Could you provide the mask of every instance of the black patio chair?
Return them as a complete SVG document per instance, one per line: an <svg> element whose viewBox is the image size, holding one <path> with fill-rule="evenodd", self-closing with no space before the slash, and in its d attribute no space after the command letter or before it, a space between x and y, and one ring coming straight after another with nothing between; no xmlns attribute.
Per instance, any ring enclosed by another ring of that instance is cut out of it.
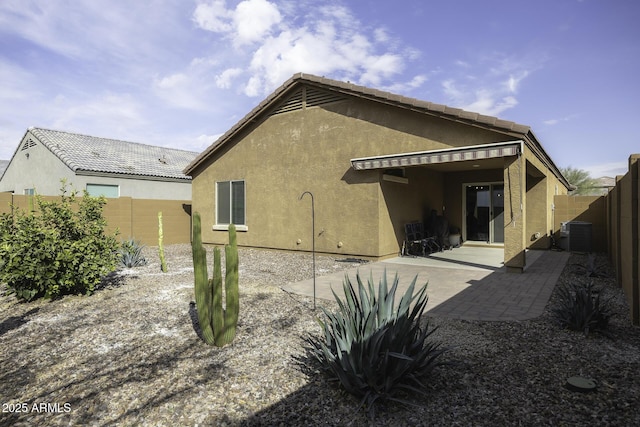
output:
<svg viewBox="0 0 640 427"><path fill-rule="evenodd" d="M413 256L426 256L433 252L440 251L441 247L438 243L436 237L426 235L423 223L417 222L405 224L405 241L403 242L402 255L404 256L408 255Z"/></svg>

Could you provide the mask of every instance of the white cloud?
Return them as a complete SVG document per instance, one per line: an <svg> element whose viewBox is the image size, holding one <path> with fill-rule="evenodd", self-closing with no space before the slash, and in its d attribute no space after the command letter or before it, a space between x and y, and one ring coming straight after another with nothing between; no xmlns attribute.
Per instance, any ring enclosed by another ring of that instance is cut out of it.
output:
<svg viewBox="0 0 640 427"><path fill-rule="evenodd" d="M41 96L36 88L38 87L38 78L30 70L12 63L5 61L0 58L0 80L2 83L2 89L0 92L0 112L3 107L12 108L13 103L25 101Z"/></svg>
<svg viewBox="0 0 640 427"><path fill-rule="evenodd" d="M465 110L487 115L496 116L509 109L515 107L518 103L517 99L513 96L506 92L494 89L490 89L482 87L477 89L472 89L465 86L461 88L457 85L455 81L450 79L442 82L442 89L449 101L450 105L458 107Z"/></svg>
<svg viewBox="0 0 640 427"><path fill-rule="evenodd" d="M390 37L386 30L382 28L378 28L374 30L374 37L376 42L386 42L390 40Z"/></svg>
<svg viewBox="0 0 640 427"><path fill-rule="evenodd" d="M217 72L216 83L218 88L230 89L242 74L247 74L240 84L246 96L264 96L272 91L295 73L302 72L349 80L359 84L384 87L384 83L403 72L407 62L418 57L417 51L405 46L398 52L386 30L380 28L370 29L363 28L347 7L333 5L316 7L311 12L308 7L292 2L277 5L266 0L244 0L233 9L228 7L224 1L217 0L201 4L196 9L193 18L200 28L219 34L239 48L238 55L226 62L228 71ZM417 76L406 87L414 87L425 80Z"/></svg>
<svg viewBox="0 0 640 427"><path fill-rule="evenodd" d="M197 151L202 151L208 147L223 135L221 134L215 134L211 135L203 134L197 137L191 144L188 144L190 150Z"/></svg>
<svg viewBox="0 0 640 427"><path fill-rule="evenodd" d="M464 102L465 93L459 89L456 85L453 79L449 79L441 82L442 88L447 98L453 100L453 104L457 105Z"/></svg>
<svg viewBox="0 0 640 427"><path fill-rule="evenodd" d="M200 28L213 32L226 34L231 37L235 45L240 46L257 42L270 33L272 28L281 22L282 17L276 5L266 0L245 0L239 3L235 9L228 9L224 0L214 0L208 3L199 4L194 12L193 19Z"/></svg>
<svg viewBox="0 0 640 427"><path fill-rule="evenodd" d="M550 126L556 125L563 122L567 122L573 120L580 116L577 114L572 114L567 116L559 118L554 118L546 120L543 121L544 124Z"/></svg>
<svg viewBox="0 0 640 427"><path fill-rule="evenodd" d="M170 76L165 77L156 81L157 87L164 89L171 89L186 83L187 77L181 73L177 73Z"/></svg>
<svg viewBox="0 0 640 427"><path fill-rule="evenodd" d="M46 1L32 0L3 0L0 4L0 27L27 40L42 49L73 60L85 62L89 59L103 60L111 66L129 67L147 60L162 61L167 52L185 36L186 32L178 17L178 3L166 1L152 7L144 2L85 0L50 0Z"/></svg>
<svg viewBox="0 0 640 427"><path fill-rule="evenodd" d="M582 166L578 166L577 169L588 171L591 177L596 178L606 176L611 177L615 177L618 175L625 175L628 171L628 161L621 161L619 162L611 162L599 164L594 164Z"/></svg>
<svg viewBox="0 0 640 427"><path fill-rule="evenodd" d="M480 89L475 92L475 99L470 103L462 107L462 109L492 116L498 116L504 111L514 107L519 103L516 98L512 96L499 97L495 93L485 89Z"/></svg>
<svg viewBox="0 0 640 427"><path fill-rule="evenodd" d="M258 41L270 33L272 27L279 23L282 18L278 9L274 4L264 0L246 0L239 3L233 15L233 19L236 27L237 35L236 41L240 44L246 44Z"/></svg>
<svg viewBox="0 0 640 427"><path fill-rule="evenodd" d="M233 15L232 11L227 9L224 0L215 0L208 3L199 4L194 11L193 18L197 25L202 29L214 32L222 33L232 31L232 19Z"/></svg>
<svg viewBox="0 0 640 427"><path fill-rule="evenodd" d="M128 130L134 127L143 126L145 122L142 111L142 107L132 94L119 94L107 92L83 101L62 97L57 97L55 103L50 107L57 112L51 120L50 126L57 129L75 132L84 132L99 136L108 136L112 138L130 139L127 135ZM84 131L85 128L98 127L99 130Z"/></svg>
<svg viewBox="0 0 640 427"><path fill-rule="evenodd" d="M404 92L411 91L422 86L429 78L425 75L421 74L413 77L410 81L404 82L398 82L391 85L384 86L382 89L393 93L400 93Z"/></svg>
<svg viewBox="0 0 640 427"><path fill-rule="evenodd" d="M164 105L169 107L192 110L203 110L207 108L206 97L206 93L209 88L204 84L201 77L193 69L189 69L186 74L182 73L178 73L165 77L154 79L152 87L153 93L162 100Z"/></svg>
<svg viewBox="0 0 640 427"><path fill-rule="evenodd" d="M516 93L518 89L520 82L526 78L529 74L529 70L522 70L516 74L518 75L512 75L514 74L509 75L508 79L507 79L505 84L508 91L512 93Z"/></svg>
<svg viewBox="0 0 640 427"><path fill-rule="evenodd" d="M17 140L30 125L160 144L169 139L177 143L196 144L195 135L216 133L226 129L246 111L247 99L242 96L228 96L228 91L254 96L265 96L295 73L304 72L400 92L413 90L428 80L423 71L405 72L422 53L397 39L387 28L363 25L344 2L273 0L195 0L154 0L153 4L123 0L1 0L0 5L0 29L17 46L0 57L0 80L3 86L0 94L0 125L10 127ZM192 135L174 137L174 128L189 127ZM203 117L208 125L202 128L190 124ZM16 142L11 141L11 153Z"/></svg>
<svg viewBox="0 0 640 427"><path fill-rule="evenodd" d="M219 88L223 89L227 89L231 87L232 82L235 78L243 73L243 70L239 68L231 68L225 70L219 74L215 77L216 85Z"/></svg>
<svg viewBox="0 0 640 427"><path fill-rule="evenodd" d="M492 53L491 55L481 56L477 59L477 63L458 59L454 63L462 73L451 73L451 77L441 82L441 85L447 104L482 114L497 116L518 105L517 94L521 85L541 64L528 57L522 58L513 57Z"/></svg>

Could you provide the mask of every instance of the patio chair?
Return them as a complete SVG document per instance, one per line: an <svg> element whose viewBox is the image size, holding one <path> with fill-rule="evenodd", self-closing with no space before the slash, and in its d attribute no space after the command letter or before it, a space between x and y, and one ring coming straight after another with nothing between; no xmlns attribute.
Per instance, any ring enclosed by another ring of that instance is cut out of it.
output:
<svg viewBox="0 0 640 427"><path fill-rule="evenodd" d="M419 222L405 224L405 241L403 242L402 255L425 256L433 252L440 251L440 246L437 242L436 237L428 236L425 233L423 224Z"/></svg>

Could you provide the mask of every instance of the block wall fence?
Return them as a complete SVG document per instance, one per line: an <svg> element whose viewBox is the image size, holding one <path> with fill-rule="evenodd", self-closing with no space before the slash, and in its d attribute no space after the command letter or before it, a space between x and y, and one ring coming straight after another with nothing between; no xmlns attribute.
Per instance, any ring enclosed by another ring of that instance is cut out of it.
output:
<svg viewBox="0 0 640 427"><path fill-rule="evenodd" d="M629 170L625 175L616 177L616 186L604 196L554 196L554 228L557 238L561 223L567 221L584 221L592 223L592 241L593 251L607 253L610 261L614 268L618 285L624 290L629 306L632 323L640 326L640 261L639 257L640 249L640 240L639 236L640 224L639 212L640 208L640 154L634 154L629 157Z"/></svg>
<svg viewBox="0 0 640 427"><path fill-rule="evenodd" d="M158 212L162 212L163 220L163 245L190 243L191 233L191 201L143 199L133 199L129 197L107 199L103 214L107 221L107 232L119 231L118 239L125 240L132 238L148 246L158 246ZM19 209L30 210L30 196L8 193L0 193L0 213L11 213L13 209ZM54 196L41 196L46 200L54 200L58 198Z"/></svg>

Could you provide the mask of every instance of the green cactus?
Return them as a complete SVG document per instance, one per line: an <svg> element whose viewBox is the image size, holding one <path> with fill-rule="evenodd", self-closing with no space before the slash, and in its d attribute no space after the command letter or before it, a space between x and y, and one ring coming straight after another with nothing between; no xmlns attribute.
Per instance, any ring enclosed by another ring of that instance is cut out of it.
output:
<svg viewBox="0 0 640 427"><path fill-rule="evenodd" d="M158 236L159 236L158 240L159 246L159 256L161 264L161 271L165 273L167 272L167 265L165 259L164 249L163 244L163 230L162 213L160 210L158 213L158 222L159 232Z"/></svg>
<svg viewBox="0 0 640 427"><path fill-rule="evenodd" d="M221 347L232 342L235 336L239 310L238 265L238 256L235 225L231 224L229 228L229 244L225 246L226 266L225 288L226 304L226 309L222 308L223 293L222 287L221 257L219 248L214 248L213 278L209 279L207 270L206 251L202 244L201 233L201 217L196 211L193 216L193 228L192 251L194 263L194 272L196 305L203 338L207 344Z"/></svg>

